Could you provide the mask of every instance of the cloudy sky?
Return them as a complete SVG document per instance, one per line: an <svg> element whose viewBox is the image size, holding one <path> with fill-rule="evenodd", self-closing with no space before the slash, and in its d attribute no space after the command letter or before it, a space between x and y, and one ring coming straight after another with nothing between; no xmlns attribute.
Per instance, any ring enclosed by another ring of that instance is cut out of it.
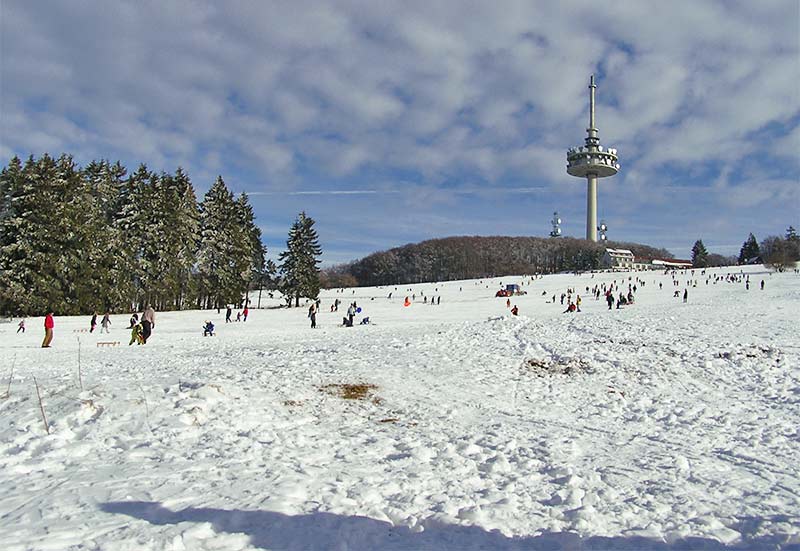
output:
<svg viewBox="0 0 800 551"><path fill-rule="evenodd" d="M699 237L713 253L736 254L750 231L759 239L800 225L800 4L797 0L572 2L496 1L349 2L53 1L2 0L0 7L0 158L70 152L81 165L95 159L121 160L130 170L143 163L156 172L185 167L201 197L219 173L233 191L249 193L272 258L284 247L288 228L301 209L315 219L328 265L422 239L458 235L547 235L554 209L563 217L563 234L581 237L585 234L586 182L565 174L566 148L582 144L588 120L588 77L594 72L597 82L597 126L603 144L618 148L622 169L617 177L600 180L598 209L611 238L665 247L684 258Z"/></svg>

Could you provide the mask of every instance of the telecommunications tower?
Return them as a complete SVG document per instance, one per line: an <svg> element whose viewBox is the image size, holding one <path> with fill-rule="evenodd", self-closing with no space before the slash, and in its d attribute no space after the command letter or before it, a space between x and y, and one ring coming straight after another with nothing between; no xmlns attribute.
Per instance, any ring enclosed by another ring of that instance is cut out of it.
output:
<svg viewBox="0 0 800 551"><path fill-rule="evenodd" d="M605 150L600 142L595 124L595 90L594 75L591 75L590 83L589 124L585 145L572 148L567 151L567 171L569 175L587 179L587 214L586 239L597 242L597 221L597 179L616 175L620 167L618 162L616 149L609 148Z"/></svg>

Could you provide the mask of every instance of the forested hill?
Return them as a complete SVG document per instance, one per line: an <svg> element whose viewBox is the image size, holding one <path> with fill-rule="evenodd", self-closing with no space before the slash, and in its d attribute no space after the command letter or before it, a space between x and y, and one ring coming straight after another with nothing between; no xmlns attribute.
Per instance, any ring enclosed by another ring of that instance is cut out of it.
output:
<svg viewBox="0 0 800 551"><path fill-rule="evenodd" d="M654 258L673 258L667 250L634 243L612 242L593 243L585 240L565 237L555 238L495 236L489 237L463 236L430 240L375 253L352 263L328 268L324 273L324 283L329 287L353 285L368 286L480 278L518 274L551 273L566 271L584 271L598 268L602 254L607 247L631 249L637 257Z"/></svg>

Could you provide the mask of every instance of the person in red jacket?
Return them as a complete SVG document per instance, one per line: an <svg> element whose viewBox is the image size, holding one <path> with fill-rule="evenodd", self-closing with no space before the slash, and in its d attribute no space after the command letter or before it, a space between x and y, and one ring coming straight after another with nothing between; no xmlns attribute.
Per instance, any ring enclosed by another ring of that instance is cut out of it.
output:
<svg viewBox="0 0 800 551"><path fill-rule="evenodd" d="M45 336L42 345L43 349L49 347L53 337L54 320L52 311L46 315L44 320Z"/></svg>

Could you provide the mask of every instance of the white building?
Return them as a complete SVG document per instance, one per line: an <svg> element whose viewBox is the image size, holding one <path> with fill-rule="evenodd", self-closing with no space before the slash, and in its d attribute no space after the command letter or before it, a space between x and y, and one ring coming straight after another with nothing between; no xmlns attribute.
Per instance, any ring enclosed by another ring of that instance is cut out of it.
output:
<svg viewBox="0 0 800 551"><path fill-rule="evenodd" d="M633 269L635 261L634 255L632 251L625 249L615 249L607 248L601 260L601 264L604 268L616 270L628 270Z"/></svg>

